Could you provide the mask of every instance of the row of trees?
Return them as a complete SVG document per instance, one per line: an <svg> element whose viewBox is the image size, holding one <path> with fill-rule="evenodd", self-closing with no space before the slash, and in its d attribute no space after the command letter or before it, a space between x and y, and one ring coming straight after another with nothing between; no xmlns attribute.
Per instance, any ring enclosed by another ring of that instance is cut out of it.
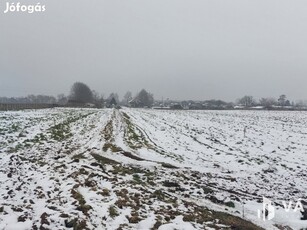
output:
<svg viewBox="0 0 307 230"><path fill-rule="evenodd" d="M110 107L115 106L119 106L146 107L151 107L154 102L154 98L152 94L143 89L138 93L134 96L129 90L125 95L121 101L117 93L111 93L108 97L104 98L102 95L95 91L90 89L90 87L84 83L80 82L75 82L72 86L69 95L67 96L64 94L60 94L56 97L43 95L29 95L25 97L0 97L0 103L7 104L52 104L82 106L86 105L98 107L102 107L105 106Z"/></svg>
<svg viewBox="0 0 307 230"><path fill-rule="evenodd" d="M298 106L299 103L296 103L296 105L293 101L291 104L290 100L287 99L286 95L283 94L282 96L281 94L277 100L274 98L270 97L266 98L262 98L258 101L252 96L245 96L239 99L238 98L237 104L245 107L262 106L266 108L269 108L275 106L285 107L288 106Z"/></svg>
<svg viewBox="0 0 307 230"><path fill-rule="evenodd" d="M154 102L154 95L143 89L134 96L129 90L123 97L121 101L117 93L112 93L107 97L105 98L97 92L90 89L90 87L81 82L75 82L72 86L69 95L60 94L56 98L52 96L40 95L30 95L26 97L12 98L0 97L0 103L9 103L42 104L77 105L75 106L89 104L98 107L128 106L135 107L152 107L153 105L162 107L167 106L171 107L171 106L179 104L182 108L199 109L233 108L234 104L232 103L227 103L219 100L195 101L188 101L174 102L167 100L166 102L162 100L162 102L158 101ZM294 103L287 99L286 95L283 94L277 99L269 97L267 98L262 98L258 101L252 96L245 96L237 100L236 104L243 107L247 108L255 106L261 106L265 108L280 107L285 107L289 106L301 108L303 107L307 107L307 102L301 101Z"/></svg>
<svg viewBox="0 0 307 230"><path fill-rule="evenodd" d="M68 103L75 104L85 104L87 103L94 104L97 106L101 106L105 104L108 108L109 107L120 105L130 106L135 107L151 107L154 102L154 98L152 94L143 89L134 97L133 97L131 92L129 91L125 94L121 102L117 93L112 93L104 100L103 96L99 95L97 92L93 91L85 84L81 82L75 82L72 87L70 94L68 98Z"/></svg>
<svg viewBox="0 0 307 230"><path fill-rule="evenodd" d="M0 97L0 103L9 104L53 104L57 103L58 100L54 97L53 96L39 95L29 95L25 97Z"/></svg>

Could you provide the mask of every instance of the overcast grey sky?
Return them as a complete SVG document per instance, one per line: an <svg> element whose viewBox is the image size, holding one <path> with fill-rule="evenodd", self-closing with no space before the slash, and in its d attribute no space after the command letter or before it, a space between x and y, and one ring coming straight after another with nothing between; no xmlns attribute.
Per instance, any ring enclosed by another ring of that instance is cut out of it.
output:
<svg viewBox="0 0 307 230"><path fill-rule="evenodd" d="M93 89L107 96L110 92L118 92L121 97L128 89L136 94L142 87L155 94L155 98L192 99L209 99L213 98L231 101L247 94L257 97L278 96L284 93L291 99L307 99L307 1L303 0L174 0L61 0L42 0L41 4L46 4L46 12L33 14L17 13L4 14L5 0L0 2L0 96L21 96L29 94L41 94L56 95L62 93L68 94L71 86L76 81L81 81L87 84ZM19 0L25 4L37 4L32 0Z"/></svg>

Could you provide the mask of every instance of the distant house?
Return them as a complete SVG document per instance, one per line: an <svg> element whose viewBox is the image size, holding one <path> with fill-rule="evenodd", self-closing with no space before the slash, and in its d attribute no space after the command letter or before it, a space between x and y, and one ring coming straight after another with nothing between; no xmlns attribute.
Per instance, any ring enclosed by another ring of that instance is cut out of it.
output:
<svg viewBox="0 0 307 230"><path fill-rule="evenodd" d="M245 107L241 105L237 105L233 107L235 108L233 109L244 109Z"/></svg>
<svg viewBox="0 0 307 230"><path fill-rule="evenodd" d="M170 106L170 109L175 110L182 110L183 108L184 107L179 104L174 104Z"/></svg>
<svg viewBox="0 0 307 230"><path fill-rule="evenodd" d="M130 103L128 103L130 107L137 108L145 107L144 106L143 102L142 104L141 101L137 98L133 98L133 99L128 102Z"/></svg>

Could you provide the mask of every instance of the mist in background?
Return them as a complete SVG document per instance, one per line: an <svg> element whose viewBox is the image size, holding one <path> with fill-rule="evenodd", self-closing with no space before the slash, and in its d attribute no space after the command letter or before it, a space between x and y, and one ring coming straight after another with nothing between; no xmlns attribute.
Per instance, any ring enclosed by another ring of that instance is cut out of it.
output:
<svg viewBox="0 0 307 230"><path fill-rule="evenodd" d="M110 1L100 0L83 1L79 0L47 0L39 2L46 5L46 12L29 14L19 12L4 14L5 2L0 2L0 96L23 96L29 94L39 94L56 95L62 93L68 94L72 84L77 81L82 81L98 92L106 96L112 92L118 92L121 97L129 90L135 93L144 88L153 93L157 99L163 98L182 99L209 99L213 98L232 101L244 95L252 95L256 97L277 97L282 93L293 99L307 99L307 29L307 1L263 0L252 1L240 0L225 1L217 0L129 0L125 1L115 0ZM38 1L22 0L21 4L36 4Z"/></svg>

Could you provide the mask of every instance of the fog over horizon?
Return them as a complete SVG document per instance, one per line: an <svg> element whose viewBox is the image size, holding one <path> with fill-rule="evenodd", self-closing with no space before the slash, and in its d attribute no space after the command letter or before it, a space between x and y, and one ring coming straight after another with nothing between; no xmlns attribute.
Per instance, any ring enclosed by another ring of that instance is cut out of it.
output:
<svg viewBox="0 0 307 230"><path fill-rule="evenodd" d="M267 97L278 97L282 94L286 94L288 99L293 100L307 99L307 29L307 2L302 0L293 1L277 0L259 0L255 1L237 0L228 1L216 0L196 0L192 1L178 0L136 0L118 1L94 0L90 1L72 0L43 0L39 2L46 5L46 12L29 14L19 12L4 14L5 2L0 2L0 96L25 96L29 94L42 94L55 96L62 93L68 95L73 82L80 81L86 83L90 88L107 97L112 92L118 93L121 97L128 91L136 93L143 88L154 94L155 99L167 98L180 100L187 99L201 100L218 99L233 101L245 95L251 95L256 98ZM21 0L21 4L38 4L35 0Z"/></svg>

